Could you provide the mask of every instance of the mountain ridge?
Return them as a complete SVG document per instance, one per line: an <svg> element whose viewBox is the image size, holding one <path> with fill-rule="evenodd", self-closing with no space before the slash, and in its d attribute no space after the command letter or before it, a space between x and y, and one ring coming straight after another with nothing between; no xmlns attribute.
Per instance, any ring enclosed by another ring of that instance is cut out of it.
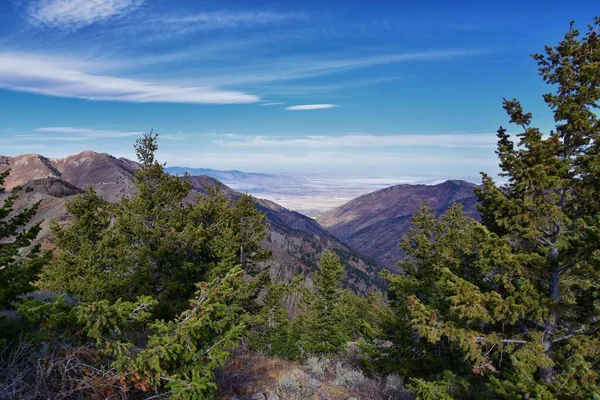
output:
<svg viewBox="0 0 600 400"><path fill-rule="evenodd" d="M171 174L181 176L185 174L193 176L202 175L206 175L217 179L237 190L254 190L262 188L266 188L284 183L289 183L290 181L299 182L303 181L301 178L274 174L246 172L238 170L218 170L207 168L195 168L176 166L171 167L166 167L165 170Z"/></svg>
<svg viewBox="0 0 600 400"><path fill-rule="evenodd" d="M11 168L11 173L5 183L8 190L34 182L22 195L17 207L22 208L41 201L40 213L32 223L42 223L42 239L49 240L49 222L54 219L66 224L70 218L64 205L77 193L57 197L46 188L53 185L63 187L56 192L83 191L89 186L93 186L100 195L109 201L114 202L135 192L133 181L135 170L141 166L132 160L116 158L106 153L84 151L77 154L62 158L49 158L36 154L23 155L14 157L0 156L0 172ZM289 210L271 201L254 198L258 208L267 215L269 227L267 237L263 243L266 248L272 251L273 256L268 264L272 277L278 280L289 280L294 274L303 273L308 277L317 267L317 262L323 250L330 249L338 253L345 262L346 267L345 284L359 293L374 289L380 280L377 274L378 270L372 261L364 259L350 247L329 233L311 218ZM209 186L216 186L230 198L235 199L242 195L216 179L205 175L187 177L194 190L187 200L194 201L195 196L204 195Z"/></svg>
<svg viewBox="0 0 600 400"><path fill-rule="evenodd" d="M394 269L402 254L397 244L410 227L412 217L422 204L430 206L436 214L443 214L450 205L457 202L462 204L466 214L478 220L479 216L476 206L477 199L473 190L477 185L466 181L458 180L448 180L436 185L416 184L401 184L392 186L360 196L316 218L317 222L340 240L346 243L365 257L373 259L383 267Z"/></svg>

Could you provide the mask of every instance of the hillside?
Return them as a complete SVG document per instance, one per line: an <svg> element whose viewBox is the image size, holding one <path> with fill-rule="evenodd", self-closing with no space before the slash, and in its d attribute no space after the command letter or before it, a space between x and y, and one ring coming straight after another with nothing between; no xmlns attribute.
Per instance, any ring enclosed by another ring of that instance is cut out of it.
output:
<svg viewBox="0 0 600 400"><path fill-rule="evenodd" d="M24 186L25 190L17 205L17 210L41 200L40 212L34 222L43 222L42 226L41 241L48 242L50 234L48 227L51 220L55 219L63 223L68 222L69 216L65 209L65 203L82 190L91 185L106 199L113 202L134 192L133 177L138 164L127 159L118 159L107 154L85 151L75 155L59 159L53 159L34 154L11 157L0 156L0 171L10 168L11 172L6 182L6 188L10 190L16 186ZM272 278L279 280L289 280L294 274L303 273L309 275L317 266L317 261L324 249L330 249L338 253L346 265L345 284L360 293L374 287L373 282L378 281L377 270L374 264L365 260L349 247L323 229L312 219L287 209L267 200L255 199L259 209L268 216L269 230L263 246L272 251L272 258L268 265ZM193 201L196 196L205 194L208 187L217 187L233 199L242 195L214 178L203 175L188 177L194 191L188 200Z"/></svg>
<svg viewBox="0 0 600 400"><path fill-rule="evenodd" d="M431 207L439 214L443 213L452 203L458 202L462 204L467 215L475 218L479 217L476 207L476 198L473 191L474 184L463 181L448 181L435 185L417 185L403 184L390 187L361 196L316 218L325 229L363 255L373 259L381 265L390 268L394 268L401 254L398 244L401 238L409 229L412 216L419 208L423 202Z"/></svg>
<svg viewBox="0 0 600 400"><path fill-rule="evenodd" d="M357 254L355 250L342 242L320 226L314 219L287 209L269 200L254 198L260 211L266 214L270 228L263 246L272 251L272 257L270 262L271 276L277 280L287 281L295 274L308 272L317 268L317 263L323 250L327 249L334 250L344 262L347 267L345 273L345 282L347 286L358 292L365 292L368 288L367 281L379 286L380 279L377 274L379 270L375 263ZM233 190L216 179L204 175L187 177L196 193L203 194L208 187L217 187L234 200L242 194Z"/></svg>
<svg viewBox="0 0 600 400"><path fill-rule="evenodd" d="M65 158L49 158L36 154L29 154L12 157L0 156L0 171L10 167L11 173L5 183L7 191L35 179L50 178L60 179L82 189L92 186L105 198L112 202L123 196L133 193L133 174L138 165L130 160L119 159L104 153L98 153L91 151L85 151Z"/></svg>

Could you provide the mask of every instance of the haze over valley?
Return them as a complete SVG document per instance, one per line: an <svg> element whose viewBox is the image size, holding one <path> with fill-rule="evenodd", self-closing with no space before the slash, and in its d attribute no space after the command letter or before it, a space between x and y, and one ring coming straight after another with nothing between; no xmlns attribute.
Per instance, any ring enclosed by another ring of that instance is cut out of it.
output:
<svg viewBox="0 0 600 400"><path fill-rule="evenodd" d="M233 189L275 202L289 209L313 216L320 215L357 197L381 189L399 184L416 184L435 185L450 179L417 177L361 178L335 178L323 176L258 174L239 171L222 171L198 168L172 167L167 167L166 170L173 174L181 175L185 172L191 175L207 175L219 180ZM480 177L468 177L466 178L455 178L475 183L480 182Z"/></svg>

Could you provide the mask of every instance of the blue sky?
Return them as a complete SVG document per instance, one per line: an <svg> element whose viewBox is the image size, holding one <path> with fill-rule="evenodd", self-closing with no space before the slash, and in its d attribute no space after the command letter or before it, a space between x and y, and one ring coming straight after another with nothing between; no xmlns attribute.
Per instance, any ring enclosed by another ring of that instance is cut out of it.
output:
<svg viewBox="0 0 600 400"><path fill-rule="evenodd" d="M495 130L507 120L501 106L502 97L518 97L540 127L550 129L552 120L540 97L548 89L538 77L535 63L528 55L560 40L572 18L583 28L598 11L592 1L419 1L312 1L80 0L1 0L0 5L0 154L40 153L55 158L90 149L133 158L132 145L139 133L152 129L161 135L159 158L173 165L266 172L320 174L341 177L382 177L399 176L448 177L476 176L480 170L494 171L497 163L494 157Z"/></svg>

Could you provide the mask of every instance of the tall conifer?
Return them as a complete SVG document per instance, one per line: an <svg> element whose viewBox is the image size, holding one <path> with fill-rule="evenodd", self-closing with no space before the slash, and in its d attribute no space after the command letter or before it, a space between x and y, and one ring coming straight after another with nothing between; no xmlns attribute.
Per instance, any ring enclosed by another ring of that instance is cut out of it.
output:
<svg viewBox="0 0 600 400"><path fill-rule="evenodd" d="M546 47L545 54L535 54L541 76L557 90L543 97L554 114L557 129L546 135L532 125L532 114L525 112L518 100L504 100L504 107L512 123L521 130L516 141L502 126L498 131L498 155L505 185L498 186L489 175L483 174L483 185L476 190L481 203L482 224L467 219L457 206L439 220L427 209L415 216L413 229L401 244L409 257L401 263L405 273L399 276L387 275L398 312L416 334L415 359L432 359L431 368L413 383L416 390L424 393L435 387L455 388L452 397L553 398L595 398L599 396L600 332L600 248L598 240L600 229L600 207L598 186L600 126L596 114L600 97L600 19L582 36L573 26L556 47ZM428 382L432 374L439 374L436 382ZM456 377L463 382L449 385Z"/></svg>

